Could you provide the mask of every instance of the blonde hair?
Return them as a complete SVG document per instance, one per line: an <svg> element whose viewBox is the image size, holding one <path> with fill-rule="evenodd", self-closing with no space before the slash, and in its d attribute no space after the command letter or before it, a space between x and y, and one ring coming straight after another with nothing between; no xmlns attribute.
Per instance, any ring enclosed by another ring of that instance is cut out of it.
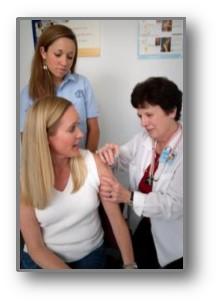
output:
<svg viewBox="0 0 220 305"><path fill-rule="evenodd" d="M49 145L48 140L48 134L52 133L57 125L57 124L65 112L73 104L69 101L60 97L52 96L54 97L46 97L41 99L30 108L27 114L25 127L24 130L22 142L22 155L21 178L21 183L22 193L24 196L26 203L29 204L35 208L44 209L47 205L52 195L52 191L54 186L54 172ZM74 157L70 159L70 168L73 184L73 193L80 189L84 182L87 174L87 171L84 159L80 154L78 157Z"/></svg>

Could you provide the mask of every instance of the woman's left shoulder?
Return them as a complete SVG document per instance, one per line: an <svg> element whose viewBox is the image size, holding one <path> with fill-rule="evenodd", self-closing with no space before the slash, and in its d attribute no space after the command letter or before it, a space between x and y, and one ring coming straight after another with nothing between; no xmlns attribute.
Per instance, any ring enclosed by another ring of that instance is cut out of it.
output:
<svg viewBox="0 0 220 305"><path fill-rule="evenodd" d="M92 154L89 150L80 148L80 155L84 158L82 159L86 159L85 160L92 157Z"/></svg>
<svg viewBox="0 0 220 305"><path fill-rule="evenodd" d="M96 164L97 170L99 174L100 178L103 175L107 176L112 177L112 171L110 167L103 163L103 162L100 158L98 154L93 154L94 159Z"/></svg>
<svg viewBox="0 0 220 305"><path fill-rule="evenodd" d="M93 166L95 163L96 168L99 169L103 167L104 165L101 160L97 154L85 149L81 150L81 152L86 162L93 163Z"/></svg>
<svg viewBox="0 0 220 305"><path fill-rule="evenodd" d="M92 180L92 184L97 186L100 182L99 179L101 171L102 164L99 162L102 162L98 160L98 156L90 151L85 149L81 149L80 151L81 155L84 159L88 172L88 177L91 182Z"/></svg>
<svg viewBox="0 0 220 305"><path fill-rule="evenodd" d="M95 166L98 170L102 170L105 166L106 165L102 162L100 158L97 154L90 151L86 149L80 149L81 156L83 157L88 167L88 163L89 164L94 166L95 164Z"/></svg>
<svg viewBox="0 0 220 305"><path fill-rule="evenodd" d="M80 153L88 167L89 164L92 165L90 164L94 165L94 163L97 167L96 154L93 153L86 149L80 149Z"/></svg>

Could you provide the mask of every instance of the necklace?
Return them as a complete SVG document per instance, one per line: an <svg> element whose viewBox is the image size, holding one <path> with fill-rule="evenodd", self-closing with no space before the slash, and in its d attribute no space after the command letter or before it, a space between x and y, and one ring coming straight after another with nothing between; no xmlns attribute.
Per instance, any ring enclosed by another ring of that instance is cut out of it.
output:
<svg viewBox="0 0 220 305"><path fill-rule="evenodd" d="M157 182L160 178L160 177L169 161L173 161L176 156L176 152L175 151L182 137L182 127L180 124L177 130L169 140L164 149L163 150L158 162L163 163L163 167L161 171L160 170L160 175L155 178L155 174L154 172L155 168L156 150L157 145L157 141L155 141L152 150L152 158L150 166L149 176L145 179L145 183L152 186L154 181ZM172 147L168 146L168 145L171 141L178 133L180 133L178 138L174 146Z"/></svg>

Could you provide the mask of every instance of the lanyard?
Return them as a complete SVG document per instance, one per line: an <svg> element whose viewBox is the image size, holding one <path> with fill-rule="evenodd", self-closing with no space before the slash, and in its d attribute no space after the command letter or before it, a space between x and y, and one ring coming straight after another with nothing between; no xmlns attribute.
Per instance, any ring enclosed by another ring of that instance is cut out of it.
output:
<svg viewBox="0 0 220 305"><path fill-rule="evenodd" d="M175 157L176 155L175 150L180 142L180 141L182 137L182 127L183 126L179 125L178 129L168 141L164 149L163 150L159 160L159 162L163 163L163 167L160 173L159 177L156 178L155 175L154 171L155 167L156 149L157 145L157 141L154 142L152 154L152 158L150 166L149 176L146 180L146 183L150 184L148 185L153 185L154 180L156 183L160 178L160 177L169 161L172 161ZM168 145L171 141L179 132L179 136L175 144L172 148Z"/></svg>

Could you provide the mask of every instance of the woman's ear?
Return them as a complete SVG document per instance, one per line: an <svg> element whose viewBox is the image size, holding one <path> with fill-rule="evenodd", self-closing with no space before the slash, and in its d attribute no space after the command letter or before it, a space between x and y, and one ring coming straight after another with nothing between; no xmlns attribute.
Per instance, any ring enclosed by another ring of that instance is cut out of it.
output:
<svg viewBox="0 0 220 305"><path fill-rule="evenodd" d="M177 110L176 108L172 110L169 114L170 118L175 119Z"/></svg>
<svg viewBox="0 0 220 305"><path fill-rule="evenodd" d="M42 47L44 46L40 47L40 53L42 57L43 60L46 60L46 52L44 47Z"/></svg>

